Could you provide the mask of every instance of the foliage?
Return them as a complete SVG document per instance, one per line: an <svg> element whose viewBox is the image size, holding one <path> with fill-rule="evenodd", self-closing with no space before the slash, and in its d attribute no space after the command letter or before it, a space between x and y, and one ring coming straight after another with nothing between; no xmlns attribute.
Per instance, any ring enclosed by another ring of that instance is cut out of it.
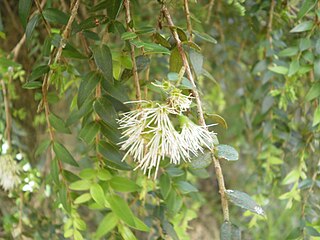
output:
<svg viewBox="0 0 320 240"><path fill-rule="evenodd" d="M319 4L317 0L291 1L218 0L214 1L149 1L135 0L71 1L70 5L63 0L40 1L20 0L17 7L5 0L1 5L0 36L7 44L0 43L0 66L1 98L0 127L1 161L16 161L20 169L12 170L12 180L19 176L20 182L13 184L10 191L0 192L1 205L0 210L0 238L11 239L23 238L30 239L197 239L193 225L199 221L207 208L220 227L213 227L213 231L220 231L220 239L316 239L320 236L319 201L319 174L320 75ZM18 44L10 46L9 38L18 34L9 30L10 22L25 33ZM26 134L27 126L37 129L39 137ZM34 153L22 139L38 144ZM211 239L218 236L211 232L202 239ZM35 112L30 102L38 103ZM216 224L203 221L202 226ZM4 175L0 164L0 179ZM7 12L2 11L2 5L6 6Z"/></svg>

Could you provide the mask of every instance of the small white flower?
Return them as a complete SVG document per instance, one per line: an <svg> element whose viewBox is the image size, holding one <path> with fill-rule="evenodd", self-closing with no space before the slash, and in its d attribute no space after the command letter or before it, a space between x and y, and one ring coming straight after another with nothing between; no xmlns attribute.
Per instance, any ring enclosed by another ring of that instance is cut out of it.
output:
<svg viewBox="0 0 320 240"><path fill-rule="evenodd" d="M180 120L182 123L181 137L186 141L188 146L189 146L188 149L192 154L197 156L198 152L198 151L203 152L203 148L205 147L209 149L211 149L214 141L212 136L212 132L211 132L205 127L197 125L190 120L190 119L185 116L180 116Z"/></svg>
<svg viewBox="0 0 320 240"><path fill-rule="evenodd" d="M255 206L254 209L256 213L260 215L264 215L264 210L259 206Z"/></svg>
<svg viewBox="0 0 320 240"><path fill-rule="evenodd" d="M4 155L0 156L0 184L3 188L5 191L11 190L18 185L20 181L19 174L20 169L18 165L11 155Z"/></svg>
<svg viewBox="0 0 320 240"><path fill-rule="evenodd" d="M141 168L146 174L147 170L150 177L151 171L155 166L156 170L155 177L159 167L160 161L167 157L169 158L171 163L175 164L179 164L181 159L187 162L190 158L187 149L188 147L186 142L174 128L169 118L169 114L177 114L176 111L167 105L158 105L154 107L143 108L135 110L122 114L122 118L118 120L121 129L125 129L122 133L122 138L126 137L127 139L119 143L121 146L121 150L127 151L123 159L124 159L129 155L131 155L135 161L139 162L137 168Z"/></svg>
<svg viewBox="0 0 320 240"><path fill-rule="evenodd" d="M181 93L181 90L177 89L176 91L172 91L171 95L169 98L170 105L179 112L179 114L188 110L190 107L192 103L192 98L190 95L188 96Z"/></svg>

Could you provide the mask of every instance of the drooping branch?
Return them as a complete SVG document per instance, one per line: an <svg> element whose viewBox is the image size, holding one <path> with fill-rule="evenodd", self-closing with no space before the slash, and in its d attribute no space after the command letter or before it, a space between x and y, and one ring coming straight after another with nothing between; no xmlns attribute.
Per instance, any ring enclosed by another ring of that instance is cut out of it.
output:
<svg viewBox="0 0 320 240"><path fill-rule="evenodd" d="M6 137L6 138L8 145L9 151L11 148L11 124L12 122L10 110L10 105L9 94L7 90L6 85L3 79L1 81L3 97L5 110L6 126L6 131L5 129Z"/></svg>
<svg viewBox="0 0 320 240"><path fill-rule="evenodd" d="M138 101L141 100L141 91L140 86L139 77L137 69L136 61L135 56L135 47L132 45L134 44L129 43L130 45L130 52L132 64L132 70L133 76L136 92L136 98ZM130 0L124 0L125 15L127 30L130 32L134 32L134 29L130 26L131 22L130 4Z"/></svg>
<svg viewBox="0 0 320 240"><path fill-rule="evenodd" d="M189 38L191 41L192 37L192 26L190 18L190 13L188 0L184 0L184 6L186 18L187 25L187 29L189 34Z"/></svg>
<svg viewBox="0 0 320 240"><path fill-rule="evenodd" d="M202 104L199 93L197 90L195 82L188 60L183 48L182 43L177 32L169 11L164 3L161 10L169 26L174 39L175 39L179 53L182 59L184 67L185 67L187 76L191 83L193 87L192 92L195 98L197 107L197 111L200 125L206 128L206 125L202 108ZM216 174L219 187L219 191L221 196L221 203L223 212L224 220L229 222L229 210L227 197L225 192L226 190L221 166L219 160L215 157L212 151L212 160L214 164Z"/></svg>

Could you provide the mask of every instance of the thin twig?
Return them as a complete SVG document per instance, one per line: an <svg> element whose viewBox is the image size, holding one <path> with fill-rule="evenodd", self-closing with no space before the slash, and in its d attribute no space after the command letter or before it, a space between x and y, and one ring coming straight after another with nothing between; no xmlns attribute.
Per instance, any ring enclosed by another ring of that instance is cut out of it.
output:
<svg viewBox="0 0 320 240"><path fill-rule="evenodd" d="M208 24L209 24L211 18L212 10L212 9L214 5L214 1L216 0L210 0L210 2L208 8L208 12L207 17L205 23Z"/></svg>
<svg viewBox="0 0 320 240"><path fill-rule="evenodd" d="M187 28L189 35L189 39L191 42L192 36L192 26L190 18L190 14L188 0L184 0L184 5L186 20L187 24Z"/></svg>
<svg viewBox="0 0 320 240"><path fill-rule="evenodd" d="M11 125L12 121L11 117L10 108L9 102L10 104L9 95L9 94L6 88L6 84L5 84L4 80L1 80L2 89L4 104L5 108L6 122L6 138L8 145L9 151L11 148Z"/></svg>
<svg viewBox="0 0 320 240"><path fill-rule="evenodd" d="M174 24L172 20L171 16L166 6L163 3L161 11L166 19L169 26L172 34L176 42L178 50L183 62L184 68L185 66L187 76L191 83L193 87L192 93L195 98L197 107L197 111L200 125L206 128L206 125L202 108L202 105L200 97L196 87L195 81L187 58L183 48L181 40L180 40ZM227 197L225 193L226 190L224 182L224 178L220 164L219 160L215 157L212 151L212 159L215 167L215 171L217 178L219 187L219 191L221 196L221 201L224 219L225 221L229 221L229 213L228 202Z"/></svg>
<svg viewBox="0 0 320 240"><path fill-rule="evenodd" d="M62 51L65 46L66 43L65 42L66 40L69 36L71 29L72 24L77 14L78 9L80 4L80 1L78 0L76 0L73 6L71 11L71 15L64 30L62 34L62 37L60 41L59 48L58 48L56 56L54 62L55 63L59 62L59 61L61 57Z"/></svg>
<svg viewBox="0 0 320 240"><path fill-rule="evenodd" d="M129 42L130 46L130 52L132 64L132 70L133 76L136 92L136 98L138 101L141 100L141 91L140 86L139 77L137 69L136 61L135 56L135 50L134 45ZM124 4L126 19L127 30L131 32L134 32L134 29L130 27L131 18L130 9L130 0L124 0Z"/></svg>
<svg viewBox="0 0 320 240"><path fill-rule="evenodd" d="M271 3L269 12L269 16L267 28L267 32L266 36L268 41L269 41L271 47L272 49L272 39L271 35L273 22L273 17L275 4L275 0L272 0Z"/></svg>
<svg viewBox="0 0 320 240"><path fill-rule="evenodd" d="M55 138L54 130L50 122L49 115L50 117L50 109L47 97L49 87L50 79L53 73L52 69L48 74L45 75L42 86L42 96L43 94L42 102L44 107L47 126L49 131L49 134L51 142L51 155L49 161L52 161L52 157L54 154L52 143L53 145ZM62 37L61 41L64 41L69 35L71 29L71 25L76 16L79 5L79 0L77 0L73 6L71 13L71 15L69 19L66 27L62 35ZM63 184L66 186L68 199L70 199L70 191L68 187L66 178L63 174L63 167L62 163L60 159L58 159L58 165ZM54 63L56 63L60 60L63 47L63 46L60 42L60 45L56 53L56 55L54 59ZM49 62L49 66L52 62L53 57L51 57Z"/></svg>
<svg viewBox="0 0 320 240"><path fill-rule="evenodd" d="M49 35L51 35L51 28L49 24L45 18L44 17L42 9L43 7L39 2L39 0L35 0L35 3L38 10L43 20L46 30Z"/></svg>

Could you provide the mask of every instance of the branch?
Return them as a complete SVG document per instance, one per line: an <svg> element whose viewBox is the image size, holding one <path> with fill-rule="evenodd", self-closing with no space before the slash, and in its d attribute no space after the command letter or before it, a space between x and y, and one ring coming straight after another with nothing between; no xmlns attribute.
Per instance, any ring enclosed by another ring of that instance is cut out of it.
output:
<svg viewBox="0 0 320 240"><path fill-rule="evenodd" d="M187 29L189 33L189 38L191 42L192 36L192 26L190 18L190 13L189 9L188 0L184 0L184 6L186 18L187 24Z"/></svg>
<svg viewBox="0 0 320 240"><path fill-rule="evenodd" d="M6 128L5 133L6 131L6 136L8 144L9 151L11 148L11 125L12 121L10 112L9 99L9 93L7 92L6 85L4 81L5 80L1 80L2 90L4 102L5 109L6 123Z"/></svg>
<svg viewBox="0 0 320 240"><path fill-rule="evenodd" d="M275 0L272 0L271 3L269 13L269 18L267 28L267 33L266 35L267 39L269 42L272 48L272 39L271 34L272 30L273 18L275 3Z"/></svg>
<svg viewBox="0 0 320 240"><path fill-rule="evenodd" d="M137 69L136 61L135 56L135 49L133 45L129 42L130 48L130 52L132 64L133 65L132 68L133 76L136 92L136 98L138 101L141 100L141 91L140 86L139 77ZM126 19L127 30L130 32L134 32L134 29L130 27L131 18L130 11L130 0L124 0L124 4Z"/></svg>
<svg viewBox="0 0 320 240"><path fill-rule="evenodd" d="M191 70L188 60L183 48L181 40L180 40L174 24L172 20L171 16L166 6L163 5L161 10L168 23L172 34L176 42L178 50L183 62L184 67L185 67L187 75L193 87L192 93L196 100L197 110L200 125L206 128L206 125L202 108L202 105L200 97L196 87L195 81L193 76ZM219 160L215 157L212 149L212 159L215 167L215 171L217 178L219 187L219 191L221 196L221 203L223 212L224 220L229 222L229 213L228 202L227 197L225 193L226 190L224 182L224 178L220 164Z"/></svg>
<svg viewBox="0 0 320 240"><path fill-rule="evenodd" d="M208 6L208 11L207 18L205 22L207 24L209 24L211 17L212 11L213 5L214 7L214 1L216 0L210 0L209 7Z"/></svg>
<svg viewBox="0 0 320 240"><path fill-rule="evenodd" d="M44 19L43 10L42 12L43 5L39 3L39 0L35 0L35 3L38 10L43 20L46 30L49 35L51 35L51 28L49 24L45 18Z"/></svg>

